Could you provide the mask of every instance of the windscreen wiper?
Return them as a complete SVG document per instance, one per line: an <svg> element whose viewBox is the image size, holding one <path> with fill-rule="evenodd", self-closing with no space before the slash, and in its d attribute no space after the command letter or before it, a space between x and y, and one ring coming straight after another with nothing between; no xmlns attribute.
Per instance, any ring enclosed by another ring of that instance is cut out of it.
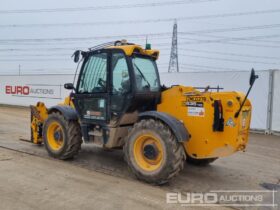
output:
<svg viewBox="0 0 280 210"><path fill-rule="evenodd" d="M150 86L151 88L150 84L142 72L136 64L134 62L134 65L140 74L143 79L144 79L150 89Z"/></svg>

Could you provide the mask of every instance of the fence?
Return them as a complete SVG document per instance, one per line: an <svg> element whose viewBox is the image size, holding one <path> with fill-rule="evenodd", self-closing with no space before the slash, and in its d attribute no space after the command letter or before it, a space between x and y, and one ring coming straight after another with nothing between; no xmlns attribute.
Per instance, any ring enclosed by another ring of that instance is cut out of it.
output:
<svg viewBox="0 0 280 210"><path fill-rule="evenodd" d="M27 106L34 104L39 101L43 101L48 106L54 105L63 100L70 92L63 88L63 84L69 82L73 81L74 75L70 74L65 75L23 75L19 76L13 75L0 75L0 104L5 104ZM280 113L277 109L280 105L280 71L276 70L269 71L258 71L257 73L260 77L256 82L249 97L253 105L253 111L251 128L267 132L280 132ZM249 86L249 78L250 72L187 72L183 73L161 73L161 83L168 86L178 84L187 86L204 87L208 85L216 87L218 86L223 87L225 91L233 91L231 90L246 92Z"/></svg>

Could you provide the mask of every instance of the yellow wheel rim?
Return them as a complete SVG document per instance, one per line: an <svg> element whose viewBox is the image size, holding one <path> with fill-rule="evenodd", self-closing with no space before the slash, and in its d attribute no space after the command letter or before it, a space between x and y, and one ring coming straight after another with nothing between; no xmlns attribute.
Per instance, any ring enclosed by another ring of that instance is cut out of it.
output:
<svg viewBox="0 0 280 210"><path fill-rule="evenodd" d="M151 134L143 134L138 137L135 141L133 149L135 161L140 168L146 171L154 171L158 169L161 165L163 161L164 154L163 153L163 148L161 143L160 140L153 135Z"/></svg>
<svg viewBox="0 0 280 210"><path fill-rule="evenodd" d="M49 146L52 150L58 151L62 147L64 142L64 138L63 131L61 125L57 122L53 122L48 126L47 131L47 139Z"/></svg>

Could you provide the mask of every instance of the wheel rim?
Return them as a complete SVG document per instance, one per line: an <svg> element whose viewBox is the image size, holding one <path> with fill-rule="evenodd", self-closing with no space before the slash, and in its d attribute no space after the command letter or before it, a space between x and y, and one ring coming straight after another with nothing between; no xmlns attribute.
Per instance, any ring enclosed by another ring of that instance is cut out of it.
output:
<svg viewBox="0 0 280 210"><path fill-rule="evenodd" d="M151 134L146 134L139 136L135 141L133 151L134 151L134 155L137 165L142 169L146 171L154 171L158 169L161 165L163 161L163 148L161 143L160 140L153 135Z"/></svg>
<svg viewBox="0 0 280 210"><path fill-rule="evenodd" d="M61 149L63 145L64 141L64 137L62 128L60 124L56 122L52 122L48 127L47 132L47 138L48 144L51 149L56 151Z"/></svg>

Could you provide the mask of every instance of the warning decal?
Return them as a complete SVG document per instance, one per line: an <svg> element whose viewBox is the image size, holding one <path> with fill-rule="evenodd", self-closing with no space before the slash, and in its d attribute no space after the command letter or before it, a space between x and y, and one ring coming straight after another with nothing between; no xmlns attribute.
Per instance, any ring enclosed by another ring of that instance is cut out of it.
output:
<svg viewBox="0 0 280 210"><path fill-rule="evenodd" d="M188 116L204 117L205 113L205 109L202 107L188 107Z"/></svg>

